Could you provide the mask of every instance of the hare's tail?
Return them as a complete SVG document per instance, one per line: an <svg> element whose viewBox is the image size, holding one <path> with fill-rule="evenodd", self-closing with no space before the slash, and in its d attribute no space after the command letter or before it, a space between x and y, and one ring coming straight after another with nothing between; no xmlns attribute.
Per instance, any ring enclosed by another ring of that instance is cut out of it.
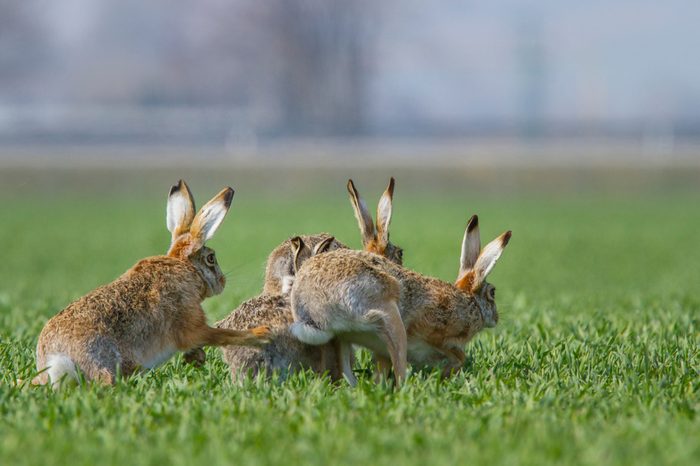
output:
<svg viewBox="0 0 700 466"><path fill-rule="evenodd" d="M313 345L322 345L328 343L333 338L333 334L317 328L311 325L301 322L295 322L290 325L290 330L294 337L306 344Z"/></svg>
<svg viewBox="0 0 700 466"><path fill-rule="evenodd" d="M33 385L44 385L42 384L50 383L55 386L63 381L64 378L68 380L78 381L78 375L75 363L69 356L63 353L56 353L47 355L46 366L46 371L35 378L32 382Z"/></svg>

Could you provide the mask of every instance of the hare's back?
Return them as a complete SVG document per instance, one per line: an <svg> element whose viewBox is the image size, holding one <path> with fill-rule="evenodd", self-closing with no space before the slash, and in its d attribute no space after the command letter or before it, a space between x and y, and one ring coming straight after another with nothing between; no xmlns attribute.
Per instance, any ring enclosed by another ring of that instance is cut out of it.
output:
<svg viewBox="0 0 700 466"><path fill-rule="evenodd" d="M287 297L282 295L262 295L251 299L243 303L226 317L216 324L216 327L239 330L243 330L262 325L266 325L272 328L279 327L287 327L292 321L292 317L289 308L289 301Z"/></svg>
<svg viewBox="0 0 700 466"><path fill-rule="evenodd" d="M255 377L259 372L269 375L274 371L278 371L283 378L291 371L309 368L316 370L320 368L321 354L321 349L305 345L291 335L288 329L293 320L288 297L280 295L262 295L243 303L227 317L218 323L216 327L240 330L244 330L254 326L267 325L272 329L272 337L270 343L260 348L256 348L240 346L229 346L222 348L224 361L229 365L234 380L242 374L249 374Z"/></svg>
<svg viewBox="0 0 700 466"><path fill-rule="evenodd" d="M198 286L189 267L173 259L156 257L142 260L117 279L90 292L72 303L48 321L40 336L40 340L51 335L60 335L74 340L101 335L119 338L129 336L160 325L167 326L168 318L177 318L174 311L198 302Z"/></svg>

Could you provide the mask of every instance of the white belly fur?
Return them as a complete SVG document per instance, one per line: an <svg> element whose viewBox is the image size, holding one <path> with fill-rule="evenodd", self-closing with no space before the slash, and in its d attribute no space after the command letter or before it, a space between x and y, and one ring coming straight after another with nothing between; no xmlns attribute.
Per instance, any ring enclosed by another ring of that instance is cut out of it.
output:
<svg viewBox="0 0 700 466"><path fill-rule="evenodd" d="M147 355L143 355L139 364L143 367L150 369L157 367L165 362L176 352L176 348L173 346L170 346L163 348L159 351L151 353Z"/></svg>

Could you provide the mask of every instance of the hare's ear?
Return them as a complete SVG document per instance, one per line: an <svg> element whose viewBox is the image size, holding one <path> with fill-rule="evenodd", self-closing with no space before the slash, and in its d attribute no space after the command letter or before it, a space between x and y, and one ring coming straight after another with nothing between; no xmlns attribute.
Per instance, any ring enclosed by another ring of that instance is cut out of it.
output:
<svg viewBox="0 0 700 466"><path fill-rule="evenodd" d="M472 290L476 290L479 289L495 265L509 241L513 232L507 231L485 246L481 252L473 268L473 272L474 278L472 284Z"/></svg>
<svg viewBox="0 0 700 466"><path fill-rule="evenodd" d="M212 237L221 224L229 209L234 195L234 190L229 187L224 189L201 208L195 217L190 228L190 233L194 242L200 247L208 240Z"/></svg>
<svg viewBox="0 0 700 466"><path fill-rule="evenodd" d="M171 232L173 243L178 236L189 230L195 215L194 199L187 185L182 179L177 184L172 186L169 193L167 204L166 222L168 230Z"/></svg>
<svg viewBox="0 0 700 466"><path fill-rule="evenodd" d="M302 260L301 253L306 246L301 237L297 236L290 239L292 248L293 263L294 271L295 275L301 265Z"/></svg>
<svg viewBox="0 0 700 466"><path fill-rule="evenodd" d="M380 242L382 244L386 246L389 242L389 226L391 221L392 211L392 204L395 179L392 177L387 188L381 197L378 204L377 211L377 223L376 227L377 231L377 238Z"/></svg>
<svg viewBox="0 0 700 466"><path fill-rule="evenodd" d="M312 255L314 255L326 252L330 250L330 248L335 240L336 239L332 236L330 237L325 239L319 243L315 246L312 252Z"/></svg>
<svg viewBox="0 0 700 466"><path fill-rule="evenodd" d="M353 207L354 213L359 225L361 231L363 244L366 244L375 239L375 232L373 220L364 202L357 191L352 180L348 180L347 188L350 195L350 200Z"/></svg>
<svg viewBox="0 0 700 466"><path fill-rule="evenodd" d="M472 269L477 261L481 249L479 228L477 215L473 215L469 220L464 234L460 259L460 269L459 274L462 275Z"/></svg>

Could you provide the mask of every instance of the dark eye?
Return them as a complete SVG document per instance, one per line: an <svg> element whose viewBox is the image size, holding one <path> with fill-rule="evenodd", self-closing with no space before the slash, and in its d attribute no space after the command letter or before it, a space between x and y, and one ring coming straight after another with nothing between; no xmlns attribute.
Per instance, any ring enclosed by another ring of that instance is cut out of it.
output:
<svg viewBox="0 0 700 466"><path fill-rule="evenodd" d="M402 259L403 257L403 253L402 249L398 249L397 251L397 255L399 259Z"/></svg>
<svg viewBox="0 0 700 466"><path fill-rule="evenodd" d="M210 253L206 255L205 260L206 264L210 266L214 266L216 263L215 255L214 253Z"/></svg>
<svg viewBox="0 0 700 466"><path fill-rule="evenodd" d="M489 292L490 296L492 300L495 300L495 296L496 292L495 288L491 288Z"/></svg>

